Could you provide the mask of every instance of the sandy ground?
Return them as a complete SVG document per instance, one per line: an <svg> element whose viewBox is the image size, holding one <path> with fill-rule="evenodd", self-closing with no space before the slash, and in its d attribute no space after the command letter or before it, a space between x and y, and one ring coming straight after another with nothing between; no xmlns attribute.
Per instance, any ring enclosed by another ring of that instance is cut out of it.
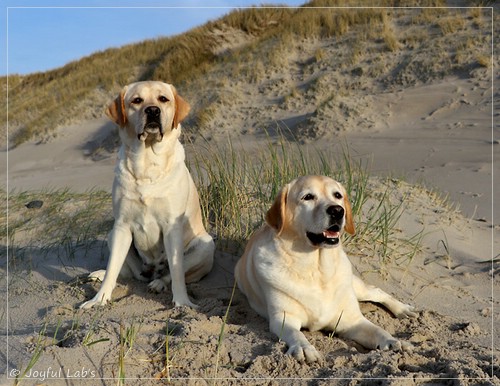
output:
<svg viewBox="0 0 500 386"><path fill-rule="evenodd" d="M414 350L401 352L368 351L352 343L324 333L305 333L324 356L323 362L311 365L301 364L284 354L286 346L268 331L267 323L252 311L243 295L237 289L232 299L233 269L238 256L217 252L215 269L203 281L188 286L190 295L201 308L197 310L171 307L169 295L148 294L146 285L137 282L119 283L113 295L114 304L99 310L76 311L74 307L97 291L97 284L71 282L76 278L105 265L106 249L103 241L97 242L95 248L72 258L40 256L33 249L29 267L15 267L1 278L4 297L8 297L8 351L1 350L3 384L13 384L12 378L25 369L40 345L44 348L33 369L26 374L22 384L33 385L116 384L119 373L120 346L126 347L122 352L126 384L159 384L155 378L171 379L176 384L279 384L486 385L499 384L498 341L498 277L499 229L500 212L492 210L493 191L498 192L499 179L492 180L493 167L492 156L499 157L498 127L491 128L491 85L452 78L439 83L381 95L374 99L372 120L376 124L369 130L353 129L338 136L327 136L314 146L340 147L347 144L353 157L369 161L371 175L403 177L406 182L399 182L400 194L409 197L399 227L410 235L425 226L422 252L408 265L387 267L381 275L378 261L350 256L358 275L418 308L418 318L405 320L394 319L387 311L373 304L362 305L366 316L399 338L412 343ZM8 181L8 191L38 190L47 187L66 187L82 192L95 187L110 191L115 157L112 153L94 161L85 155L112 132L112 127L104 118L60 130L52 140L41 144L27 143L9 152L7 180L7 153L1 153L0 181ZM446 194L461 208L453 211L422 187L414 187L417 181ZM45 332L48 337L42 343L37 339L44 320L59 321ZM120 335L134 335L132 347L120 344ZM384 189L382 181L374 177L369 185L375 191ZM2 329L6 332L7 315L3 306ZM243 141L260 143L256 137L249 135ZM165 351L166 329L168 333L168 361ZM442 239L447 241L448 251L443 248Z"/></svg>

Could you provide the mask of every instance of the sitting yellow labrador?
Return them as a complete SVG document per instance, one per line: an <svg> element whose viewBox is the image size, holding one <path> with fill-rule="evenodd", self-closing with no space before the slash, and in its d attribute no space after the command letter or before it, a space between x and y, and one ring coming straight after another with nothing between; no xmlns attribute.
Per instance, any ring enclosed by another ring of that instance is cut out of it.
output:
<svg viewBox="0 0 500 386"><path fill-rule="evenodd" d="M214 242L204 228L197 190L186 166L184 149L179 140L181 129L180 122L187 116L190 107L177 93L173 86L162 82L150 81L134 83L124 87L118 97L107 109L107 114L118 126L122 144L119 152L112 192L113 201L114 225L108 237L110 256L106 270L96 271L89 276L102 280L102 285L94 298L82 304L81 309L107 303L110 299L118 277L131 278L149 282L150 289L157 292L164 291L171 281L173 301L176 306L184 305L193 306L187 295L186 282L197 281L210 271L213 264Z"/></svg>
<svg viewBox="0 0 500 386"><path fill-rule="evenodd" d="M370 349L401 349L401 343L387 332L369 321L362 315L358 301L369 301L381 303L399 318L415 315L411 306L402 303L376 287L365 285L361 279L353 275L351 264L342 247L340 237L343 230L353 235L355 231L350 205L344 187L333 179L322 176L305 176L292 181L282 189L266 216L266 224L251 237L244 253L235 268L235 275L239 288L247 297L251 307L261 315L269 320L270 330L284 340L289 347L288 352L300 361L314 362L322 358L300 330L304 328L311 330L331 330Z"/></svg>

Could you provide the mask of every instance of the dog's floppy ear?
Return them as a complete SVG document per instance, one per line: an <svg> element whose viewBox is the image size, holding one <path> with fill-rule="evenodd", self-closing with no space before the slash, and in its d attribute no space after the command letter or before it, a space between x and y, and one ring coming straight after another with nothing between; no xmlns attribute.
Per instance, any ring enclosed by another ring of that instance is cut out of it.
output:
<svg viewBox="0 0 500 386"><path fill-rule="evenodd" d="M179 95L178 94L175 88L174 87L175 105L176 106L175 113L173 123L173 129L177 128L178 124L184 120L188 114L190 110L190 105Z"/></svg>
<svg viewBox="0 0 500 386"><path fill-rule="evenodd" d="M355 228L352 211L351 205L347 196L347 194L345 191L344 198L344 203L345 215L346 221L344 229L348 234L354 235L355 233Z"/></svg>
<svg viewBox="0 0 500 386"><path fill-rule="evenodd" d="M286 205L287 198L288 194L288 185L287 185L281 189L273 204L266 214L266 218L265 219L268 225L277 230L278 235L282 232L285 223Z"/></svg>
<svg viewBox="0 0 500 386"><path fill-rule="evenodd" d="M125 93L127 89L127 86L125 86L120 93L112 103L108 106L106 110L106 114L110 119L121 127L125 127L127 123L127 117L125 111L125 104L124 99Z"/></svg>

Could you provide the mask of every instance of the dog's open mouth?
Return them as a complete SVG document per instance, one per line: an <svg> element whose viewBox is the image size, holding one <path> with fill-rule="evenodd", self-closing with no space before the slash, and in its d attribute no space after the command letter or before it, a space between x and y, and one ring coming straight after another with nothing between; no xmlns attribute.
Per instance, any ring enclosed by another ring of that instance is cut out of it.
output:
<svg viewBox="0 0 500 386"><path fill-rule="evenodd" d="M319 246L324 244L333 246L338 244L340 240L340 226L336 224L321 233L317 233L307 232L306 234L311 243L316 246Z"/></svg>
<svg viewBox="0 0 500 386"><path fill-rule="evenodd" d="M144 131L145 131L152 134L157 134L155 133L161 132L161 125L160 123L155 121L152 121L145 124Z"/></svg>
<svg viewBox="0 0 500 386"><path fill-rule="evenodd" d="M163 137L162 128L161 124L158 122L152 121L147 123L144 127L144 131L138 135L138 138L143 141L145 141L148 136L154 136L157 141L161 141L162 137Z"/></svg>

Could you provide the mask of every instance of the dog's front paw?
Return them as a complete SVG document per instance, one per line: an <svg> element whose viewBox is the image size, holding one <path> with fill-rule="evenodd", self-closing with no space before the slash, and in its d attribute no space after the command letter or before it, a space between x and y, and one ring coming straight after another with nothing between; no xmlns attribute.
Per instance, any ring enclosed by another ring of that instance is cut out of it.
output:
<svg viewBox="0 0 500 386"><path fill-rule="evenodd" d="M189 307L193 309L198 309L199 307L195 304L190 301L189 298L185 297L180 297L182 298L174 298L173 301L175 307L180 307L185 306Z"/></svg>
<svg viewBox="0 0 500 386"><path fill-rule="evenodd" d="M311 363L321 361L322 357L320 353L316 349L313 345L309 344L305 345L299 344L294 345L290 346L286 354L291 355L300 362L304 362L304 359L307 363Z"/></svg>
<svg viewBox="0 0 500 386"><path fill-rule="evenodd" d="M414 307L400 302L399 307L395 310L394 311L395 316L400 319L410 318L409 317L413 318L417 316L417 314Z"/></svg>
<svg viewBox="0 0 500 386"><path fill-rule="evenodd" d="M98 270L93 272L88 275L88 279L92 281L97 281L102 282L106 273L106 270Z"/></svg>
<svg viewBox="0 0 500 386"><path fill-rule="evenodd" d="M149 283L148 287L150 291L157 293L163 292L167 290L167 284L161 279L155 279Z"/></svg>
<svg viewBox="0 0 500 386"><path fill-rule="evenodd" d="M382 350L389 350L400 351L402 347L401 342L398 340L391 338L393 339L385 339L379 342L379 343L376 348Z"/></svg>
<svg viewBox="0 0 500 386"><path fill-rule="evenodd" d="M78 307L81 309L89 309L95 306L102 306L107 304L110 299L110 296L103 295L97 294L95 297L90 300L85 302Z"/></svg>

